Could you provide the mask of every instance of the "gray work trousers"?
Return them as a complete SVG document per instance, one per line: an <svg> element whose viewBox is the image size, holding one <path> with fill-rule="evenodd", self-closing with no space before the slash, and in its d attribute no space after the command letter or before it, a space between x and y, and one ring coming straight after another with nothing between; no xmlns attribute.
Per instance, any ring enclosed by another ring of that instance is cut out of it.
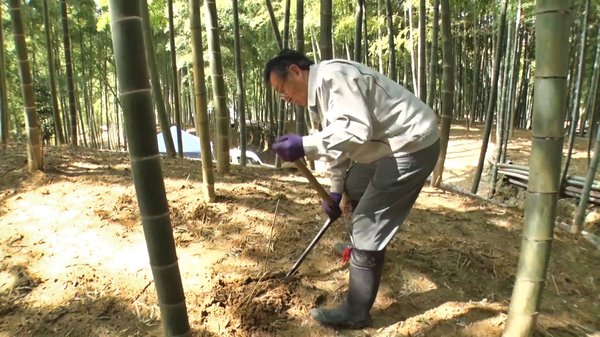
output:
<svg viewBox="0 0 600 337"><path fill-rule="evenodd" d="M354 247L361 250L378 251L385 248L406 218L415 202L426 180L436 165L440 147L438 141L432 145L414 153L398 156L388 156L369 164L353 163L346 174L345 191L353 205L351 239Z"/></svg>

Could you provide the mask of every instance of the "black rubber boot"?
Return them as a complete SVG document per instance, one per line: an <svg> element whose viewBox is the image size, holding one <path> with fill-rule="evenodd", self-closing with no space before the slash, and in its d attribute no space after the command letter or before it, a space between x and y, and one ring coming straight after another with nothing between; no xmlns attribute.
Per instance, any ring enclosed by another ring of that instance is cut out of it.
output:
<svg viewBox="0 0 600 337"><path fill-rule="evenodd" d="M321 324L335 327L356 329L368 326L371 321L369 312L375 300L379 287L384 261L385 250L379 251L364 251L353 248L351 254L349 284L348 294L345 302L337 307L330 309L318 308L311 310L311 316Z"/></svg>

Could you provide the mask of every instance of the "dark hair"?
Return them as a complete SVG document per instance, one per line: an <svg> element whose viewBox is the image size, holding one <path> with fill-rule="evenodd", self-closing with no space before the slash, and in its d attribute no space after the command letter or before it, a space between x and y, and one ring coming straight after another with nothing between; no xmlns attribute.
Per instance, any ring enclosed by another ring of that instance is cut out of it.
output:
<svg viewBox="0 0 600 337"><path fill-rule="evenodd" d="M284 49L279 52L277 56L273 58L266 63L264 75L264 79L267 84L270 80L271 71L281 76L285 75L290 65L297 65L300 69L304 70L308 70L314 62L308 58L302 53L295 50L288 49Z"/></svg>

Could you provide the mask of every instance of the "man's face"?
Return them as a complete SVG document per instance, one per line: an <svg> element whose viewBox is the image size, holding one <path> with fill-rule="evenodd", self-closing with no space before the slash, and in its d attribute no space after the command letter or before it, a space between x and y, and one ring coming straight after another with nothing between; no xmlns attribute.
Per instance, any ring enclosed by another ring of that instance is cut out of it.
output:
<svg viewBox="0 0 600 337"><path fill-rule="evenodd" d="M283 75L276 74L275 72L271 72L270 77L270 84L281 97L288 102L290 102L303 107L307 107L308 103L308 71L304 71L296 65L290 65L286 73Z"/></svg>

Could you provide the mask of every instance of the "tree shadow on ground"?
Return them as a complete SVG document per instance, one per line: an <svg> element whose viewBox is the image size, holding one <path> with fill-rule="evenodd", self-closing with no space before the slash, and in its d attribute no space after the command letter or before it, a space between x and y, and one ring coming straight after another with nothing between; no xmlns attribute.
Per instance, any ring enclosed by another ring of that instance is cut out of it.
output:
<svg viewBox="0 0 600 337"><path fill-rule="evenodd" d="M10 285L5 284L1 291L2 299L0 305L0 331L6 332L1 336L12 337L46 337L81 336L92 337L115 336L163 336L158 306L149 307L121 297L106 295L95 296L93 299L86 295L85 286L73 297L61 303L54 303L47 305L41 305L28 299L29 294L35 291L40 291L36 287L44 288L44 283L53 280L42 280L30 272L26 265L10 265L2 264L3 277L14 280ZM192 330L192 336L210 337L215 335L195 326Z"/></svg>

